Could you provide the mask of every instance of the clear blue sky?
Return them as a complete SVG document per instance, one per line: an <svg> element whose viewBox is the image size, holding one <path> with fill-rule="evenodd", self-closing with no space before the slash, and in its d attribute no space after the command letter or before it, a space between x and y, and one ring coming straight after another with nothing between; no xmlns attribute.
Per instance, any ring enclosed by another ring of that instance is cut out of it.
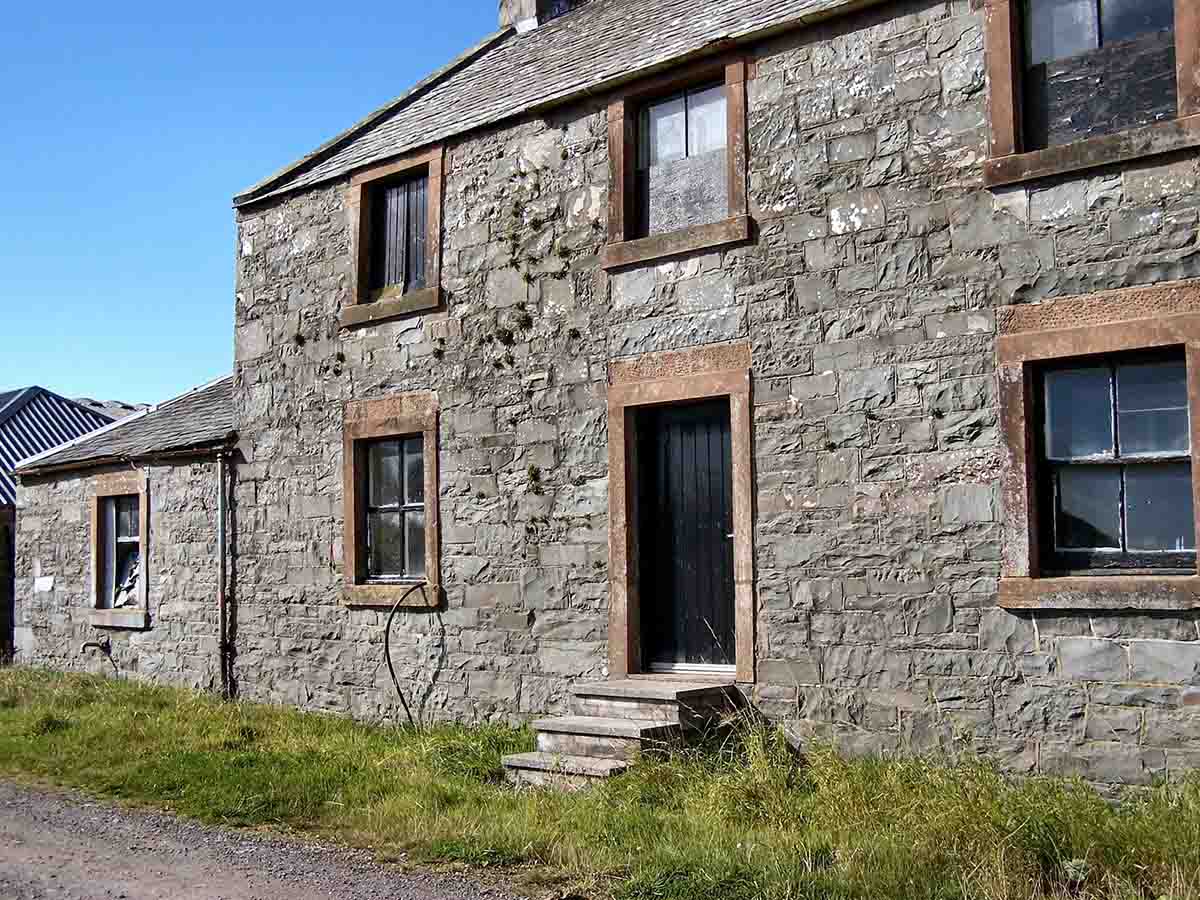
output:
<svg viewBox="0 0 1200 900"><path fill-rule="evenodd" d="M306 0L219 0L188 4L120 0L110 3L68 2L8 4L0 31L0 164L4 184L0 209L0 389L37 384L68 395L157 403L231 369L234 238L231 196L306 153L412 85L496 28L496 0L459 0L335 3Z"/></svg>

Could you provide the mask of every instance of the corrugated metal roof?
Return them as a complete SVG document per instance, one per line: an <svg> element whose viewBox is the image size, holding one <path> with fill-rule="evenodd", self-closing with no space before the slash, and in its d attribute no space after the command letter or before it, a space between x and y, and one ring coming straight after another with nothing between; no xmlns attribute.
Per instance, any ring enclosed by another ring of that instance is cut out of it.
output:
<svg viewBox="0 0 1200 900"><path fill-rule="evenodd" d="M596 0L524 34L501 31L305 157L233 198L235 207L301 187L311 186L401 153L587 93L604 90L692 56L752 40L799 25L808 24L884 0L661 0Z"/></svg>
<svg viewBox="0 0 1200 900"><path fill-rule="evenodd" d="M37 386L0 393L0 506L15 504L15 484L13 473L18 462L28 457L40 454L111 423L111 418Z"/></svg>
<svg viewBox="0 0 1200 900"><path fill-rule="evenodd" d="M131 460L229 443L233 436L233 376L229 375L189 391L182 395L119 420L56 449L25 460L17 468L18 474L31 474L53 469L89 467L119 460Z"/></svg>

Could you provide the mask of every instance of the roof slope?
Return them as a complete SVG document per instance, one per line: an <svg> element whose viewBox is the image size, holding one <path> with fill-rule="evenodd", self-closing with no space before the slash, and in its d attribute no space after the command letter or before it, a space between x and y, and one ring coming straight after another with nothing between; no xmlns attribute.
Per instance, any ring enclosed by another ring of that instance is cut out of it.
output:
<svg viewBox="0 0 1200 900"><path fill-rule="evenodd" d="M15 486L13 471L19 460L44 452L111 423L111 417L84 407L41 387L32 387L0 393L0 506L15 504Z"/></svg>
<svg viewBox="0 0 1200 900"><path fill-rule="evenodd" d="M624 82L677 60L829 16L844 7L870 5L870 0L674 0L596 0L520 36L511 31L500 33L297 163L233 198L237 206L289 190L310 186L386 158L586 92Z"/></svg>
<svg viewBox="0 0 1200 900"><path fill-rule="evenodd" d="M30 474L55 469L88 467L114 461L144 458L180 451L221 445L232 441L234 413L232 387L234 378L230 375L192 390L180 396L121 419L96 432L82 437L64 446L24 461L17 468L18 474Z"/></svg>

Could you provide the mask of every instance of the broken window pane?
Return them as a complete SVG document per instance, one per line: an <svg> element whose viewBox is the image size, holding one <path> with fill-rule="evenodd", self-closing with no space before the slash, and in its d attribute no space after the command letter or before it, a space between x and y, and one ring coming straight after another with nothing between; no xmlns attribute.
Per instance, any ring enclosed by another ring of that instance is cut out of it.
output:
<svg viewBox="0 0 1200 900"><path fill-rule="evenodd" d="M726 89L724 85L719 85L687 96L687 155L694 156L725 149L728 128L726 110Z"/></svg>
<svg viewBox="0 0 1200 900"><path fill-rule="evenodd" d="M407 553L407 568L405 574L411 577L422 577L425 573L425 517L423 509L405 512L406 541Z"/></svg>
<svg viewBox="0 0 1200 900"><path fill-rule="evenodd" d="M371 443L368 448L369 464L369 506L374 507L394 506L400 504L400 443L388 440Z"/></svg>
<svg viewBox="0 0 1200 900"><path fill-rule="evenodd" d="M1131 39L1140 35L1174 27L1174 0L1101 0L1101 42L1106 45Z"/></svg>
<svg viewBox="0 0 1200 900"><path fill-rule="evenodd" d="M140 575L140 546L135 542L122 542L117 545L116 556L116 576L112 607L117 608L138 605L140 601L138 590Z"/></svg>
<svg viewBox="0 0 1200 900"><path fill-rule="evenodd" d="M1182 359L1167 362L1120 365L1117 370L1118 429L1121 455L1152 453L1187 452L1190 446L1186 374L1186 363Z"/></svg>
<svg viewBox="0 0 1200 900"><path fill-rule="evenodd" d="M1129 466L1126 470L1126 520L1128 549L1132 551L1186 551L1195 549L1195 531L1190 463L1142 465Z"/></svg>
<svg viewBox="0 0 1200 900"><path fill-rule="evenodd" d="M644 167L651 167L687 156L685 99L682 95L648 106L646 117Z"/></svg>
<svg viewBox="0 0 1200 900"><path fill-rule="evenodd" d="M1096 0L1028 0L1025 17L1027 64L1033 66L1053 60L1068 58L1098 48L1100 39L1099 20Z"/></svg>
<svg viewBox="0 0 1200 900"><path fill-rule="evenodd" d="M424 475L423 454L423 438L419 437L406 439L404 447L404 457L406 492L405 501L409 504L419 504L423 502Z"/></svg>
<svg viewBox="0 0 1200 900"><path fill-rule="evenodd" d="M368 555L370 575L376 577L396 577L404 574L404 544L401 526L401 513L397 511L391 512L373 512L368 515Z"/></svg>
<svg viewBox="0 0 1200 900"><path fill-rule="evenodd" d="M1118 466L1067 466L1058 470L1058 508L1056 522L1056 544L1059 549L1121 549L1120 529L1121 471Z"/></svg>
<svg viewBox="0 0 1200 900"><path fill-rule="evenodd" d="M1111 387L1111 371L1107 366L1063 370L1047 373L1045 378L1047 455L1056 459L1080 458L1113 453L1114 447L1112 428Z"/></svg>

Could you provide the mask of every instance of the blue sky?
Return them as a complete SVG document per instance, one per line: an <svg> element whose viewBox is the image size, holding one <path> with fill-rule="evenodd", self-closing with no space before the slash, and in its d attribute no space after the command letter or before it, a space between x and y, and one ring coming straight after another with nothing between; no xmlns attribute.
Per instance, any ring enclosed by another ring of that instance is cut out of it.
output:
<svg viewBox="0 0 1200 900"><path fill-rule="evenodd" d="M270 0L184 4L116 1L108 4L70 0L62 3L12 5L0 30L0 169L5 175L0 214L0 390L35 383L68 395L157 403L231 369L234 244L231 196L309 151L401 92L496 28L496 0L441 0L435 3L322 3Z"/></svg>

